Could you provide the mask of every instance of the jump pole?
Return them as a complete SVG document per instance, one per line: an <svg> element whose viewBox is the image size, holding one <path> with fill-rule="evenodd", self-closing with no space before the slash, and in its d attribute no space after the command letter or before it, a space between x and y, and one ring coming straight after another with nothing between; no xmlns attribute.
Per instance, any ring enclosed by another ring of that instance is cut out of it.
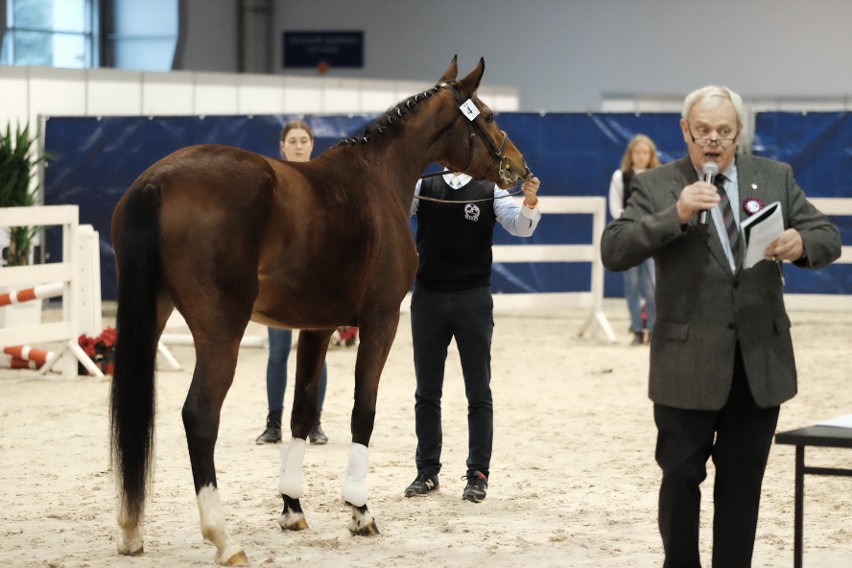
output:
<svg viewBox="0 0 852 568"><path fill-rule="evenodd" d="M19 290L13 290L0 294L0 307L21 303L34 300L45 299L62 295L64 286L62 282L55 282Z"/></svg>
<svg viewBox="0 0 852 568"><path fill-rule="evenodd" d="M39 368L45 364L56 356L54 352L31 347L26 345L4 347L4 353L11 356L13 360L18 359L35 363Z"/></svg>

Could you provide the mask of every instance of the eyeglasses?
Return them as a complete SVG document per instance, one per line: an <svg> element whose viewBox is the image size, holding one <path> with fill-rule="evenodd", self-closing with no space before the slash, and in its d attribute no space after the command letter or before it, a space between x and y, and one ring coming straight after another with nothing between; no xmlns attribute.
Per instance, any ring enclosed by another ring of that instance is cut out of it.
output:
<svg viewBox="0 0 852 568"><path fill-rule="evenodd" d="M702 147L707 147L713 145L722 148L727 148L732 146L735 142L737 138L737 135L731 138L696 138L692 132L691 125L688 125L688 129L693 143Z"/></svg>

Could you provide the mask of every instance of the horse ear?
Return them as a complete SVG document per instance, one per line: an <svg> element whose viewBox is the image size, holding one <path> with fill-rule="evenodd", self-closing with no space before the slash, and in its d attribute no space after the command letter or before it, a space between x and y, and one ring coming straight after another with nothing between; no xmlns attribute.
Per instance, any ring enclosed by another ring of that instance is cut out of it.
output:
<svg viewBox="0 0 852 568"><path fill-rule="evenodd" d="M460 91L468 96L472 96L477 90L484 72L485 65L484 62L484 58L481 58L476 68L473 69L465 78L461 80L460 87Z"/></svg>
<svg viewBox="0 0 852 568"><path fill-rule="evenodd" d="M444 72L441 77L438 81L438 83L446 82L455 80L458 74L457 59L457 55L454 55L450 65Z"/></svg>

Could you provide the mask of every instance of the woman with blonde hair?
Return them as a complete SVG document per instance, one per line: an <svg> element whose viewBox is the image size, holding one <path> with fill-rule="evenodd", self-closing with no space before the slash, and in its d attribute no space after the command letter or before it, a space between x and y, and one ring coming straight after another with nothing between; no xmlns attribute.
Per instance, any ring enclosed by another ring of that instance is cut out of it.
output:
<svg viewBox="0 0 852 568"><path fill-rule="evenodd" d="M632 345L648 344L656 316L654 296L655 283L654 264L653 258L649 258L624 272L625 294L631 321ZM620 217L630 196L630 182L635 174L661 165L655 144L648 135L638 134L629 142L622 159L621 166L612 175L609 191L609 210L614 220ZM643 299L646 319L643 326L642 307Z"/></svg>

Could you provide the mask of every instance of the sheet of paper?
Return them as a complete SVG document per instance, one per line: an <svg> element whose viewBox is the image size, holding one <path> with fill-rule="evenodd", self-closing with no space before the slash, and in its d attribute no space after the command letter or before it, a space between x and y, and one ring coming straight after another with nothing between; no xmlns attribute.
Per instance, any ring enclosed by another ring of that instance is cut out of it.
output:
<svg viewBox="0 0 852 568"><path fill-rule="evenodd" d="M768 205L758 212L744 220L741 225L746 245L746 256L743 268L748 269L764 259L764 253L770 243L783 234L784 228L780 202L776 201Z"/></svg>
<svg viewBox="0 0 852 568"><path fill-rule="evenodd" d="M830 426L846 428L852 428L852 414L848 414L830 419L825 421L817 422L816 425L825 426Z"/></svg>

